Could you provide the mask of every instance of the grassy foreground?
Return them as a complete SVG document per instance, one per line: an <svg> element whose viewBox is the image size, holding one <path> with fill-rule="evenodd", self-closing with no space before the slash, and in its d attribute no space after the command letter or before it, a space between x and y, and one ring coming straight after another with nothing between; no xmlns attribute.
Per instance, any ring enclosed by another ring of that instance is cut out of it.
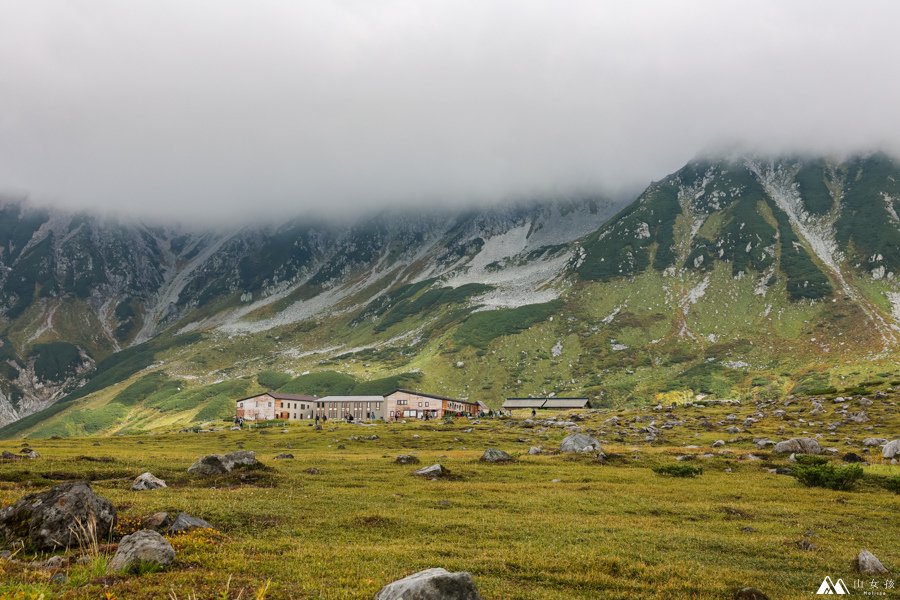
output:
<svg viewBox="0 0 900 600"><path fill-rule="evenodd" d="M526 455L530 445L555 450L566 432L559 427L523 427L522 419L390 424L369 427L330 423L319 433L306 425L253 431L35 440L40 459L0 462L0 506L66 479L91 479L95 491L111 499L119 512L118 535L139 529L142 518L156 511L185 511L215 524L219 532L198 531L173 538L177 564L168 571L127 576L102 573L104 547L92 566L63 568L68 580L51 582L54 571L0 560L0 598L328 598L371 598L387 582L431 566L472 572L484 599L633 598L731 598L738 587L755 586L774 598L811 597L825 575L854 579L852 560L862 547L873 551L897 577L900 566L900 498L868 477L853 492L803 487L792 477L768 472L788 461L757 449L752 440L826 431L801 420L811 405L803 399L786 407L779 403L745 433L727 435L725 416L734 413L740 421L757 411L756 405L676 408L671 412L635 409L586 413L579 427L600 437L609 459L603 464L588 456ZM872 421L866 425L844 425L819 439L823 446L861 453L863 437L896 437L900 427L897 398L887 398L865 409ZM254 450L267 468L239 477L209 480L188 476L185 469L200 455L241 449ZM431 482L411 475L414 468L393 463L399 453L415 453L424 465L441 462L454 477ZM660 476L650 469L684 455L697 455L689 464L703 466L703 475L690 479ZM131 492L131 479L147 470L168 481L169 489ZM477 460L486 447L502 448L518 459L512 464L483 464ZM900 467L885 464L874 448L866 468L868 475L900 475ZM641 429L655 420L657 428L667 420L682 423L661 431L657 442L646 443ZM829 401L818 422L836 422L835 408ZM0 449L17 452L24 442L5 442ZM281 451L294 453L295 460L273 460ZM616 414L622 420L618 427L605 421ZM710 447L717 438L728 442L724 448ZM770 414L777 408L787 411L783 417Z"/></svg>

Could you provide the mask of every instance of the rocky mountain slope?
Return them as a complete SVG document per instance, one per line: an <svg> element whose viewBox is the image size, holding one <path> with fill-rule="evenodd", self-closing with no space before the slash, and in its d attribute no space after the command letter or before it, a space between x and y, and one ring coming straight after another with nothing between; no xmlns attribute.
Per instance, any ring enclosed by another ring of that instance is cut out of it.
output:
<svg viewBox="0 0 900 600"><path fill-rule="evenodd" d="M483 306L508 306L553 299L559 292L545 285L563 272L570 256L569 242L592 231L616 210L607 200L587 199L447 214L388 212L347 225L299 220L279 225L238 227L228 231L192 231L105 220L88 214L74 215L30 208L26 203L8 200L0 208L0 295L4 318L2 345L4 369L0 390L0 425L45 407L66 395L96 371L97 363L163 337L202 331L205 335L258 333L325 316L348 301L360 309L401 285L427 286L441 278L442 285L460 288L461 299L478 291Z"/></svg>
<svg viewBox="0 0 900 600"><path fill-rule="evenodd" d="M899 379L896 350L900 336L900 166L889 156L873 154L848 159L731 157L699 159L651 186L625 209L597 198L439 213L393 211L349 223L297 220L274 226L247 226L224 232L155 227L31 209L18 202L5 202L0 223L0 294L4 315L0 424L16 421L1 433L61 434L140 430L227 416L234 396L267 386L321 393L352 390L375 391L401 382L496 403L506 394L585 393L599 402L641 402L665 396L814 393L887 385Z"/></svg>

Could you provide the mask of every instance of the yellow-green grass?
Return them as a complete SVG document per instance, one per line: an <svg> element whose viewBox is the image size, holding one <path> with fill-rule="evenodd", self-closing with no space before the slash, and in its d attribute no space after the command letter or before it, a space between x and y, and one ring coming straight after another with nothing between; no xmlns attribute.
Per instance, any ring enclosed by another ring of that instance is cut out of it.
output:
<svg viewBox="0 0 900 600"><path fill-rule="evenodd" d="M555 427L523 427L522 419L372 425L373 427L328 423L322 432L303 423L280 429L32 441L42 458L0 463L0 505L70 477L91 479L97 493L107 496L119 508L119 535L137 527L141 518L158 510L185 511L214 523L222 534L197 533L173 539L178 561L169 571L136 576L87 576L73 566L69 583L50 583L51 571L0 562L0 594L45 593L45 598L219 598L228 586L231 596L248 598L269 581L268 598L371 598L382 585L428 566L471 571L484 598L729 598L735 589L749 584L767 591L773 599L811 596L825 575L850 578L855 554L870 548L889 568L900 569L897 539L899 497L866 479L856 491L806 488L790 477L767 470L789 463L756 448L753 438L777 439L813 430L797 420L809 409L809 401L773 407L748 433L730 435L718 424L711 431L699 424L705 416L713 424L734 412L740 420L757 411L754 405L674 408L673 417L684 422L648 445L638 429L620 430L604 421L616 414L622 421L665 422L665 412L639 409L582 413L588 419L578 425L600 437L609 458L604 465L584 455L526 455L530 445L556 449L565 432ZM882 399L867 408L873 430L844 427L820 440L823 445L863 453L873 465L866 468L876 476L900 475L876 453L864 454L860 443L867 436L893 436L900 429L896 398ZM254 449L268 470L250 472L250 479L211 480L187 476L186 469L200 454ZM435 482L412 476L413 467L394 464L396 454L415 453L425 465L440 461L455 477ZM677 455L696 455L692 462L705 472L695 480L657 476L652 465L674 463ZM147 469L170 484L168 489L139 493L130 490L131 479ZM515 464L481 464L478 459L486 447L498 447L517 457ZM822 422L836 421L835 407L829 402ZM803 550L795 544L808 536L815 550ZM17 451L22 442L2 442L2 449ZM295 460L273 460L281 451L295 454ZM787 410L786 419L770 415L774 407ZM83 457L112 457L111 463L85 460ZM711 449L712 441L727 440L724 449ZM763 461L742 460L741 457L755 452Z"/></svg>

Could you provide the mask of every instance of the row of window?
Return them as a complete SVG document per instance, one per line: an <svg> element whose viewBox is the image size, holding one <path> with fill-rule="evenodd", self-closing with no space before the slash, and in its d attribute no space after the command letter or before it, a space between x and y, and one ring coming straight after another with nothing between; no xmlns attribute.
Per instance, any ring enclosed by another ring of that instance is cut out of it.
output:
<svg viewBox="0 0 900 600"><path fill-rule="evenodd" d="M363 402L342 402L340 403L328 403L332 409L336 406L348 407L360 409L363 408L372 408L372 402L365 402L365 407L363 407ZM316 402L316 408L326 408L326 402ZM375 402L375 408L380 409L381 402Z"/></svg>

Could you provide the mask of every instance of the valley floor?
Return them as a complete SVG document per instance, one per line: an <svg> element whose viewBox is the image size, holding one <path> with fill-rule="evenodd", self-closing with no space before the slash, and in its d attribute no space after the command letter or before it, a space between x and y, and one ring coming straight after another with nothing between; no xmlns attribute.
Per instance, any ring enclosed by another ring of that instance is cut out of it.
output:
<svg viewBox="0 0 900 600"><path fill-rule="evenodd" d="M387 583L430 566L471 572L484 599L731 598L739 587L753 586L775 599L813 596L826 575L847 583L876 581L887 598L897 590L882 590L891 580L900 588L900 497L868 477L852 492L803 487L794 477L769 472L790 462L755 445L754 439L822 433L820 444L838 449L834 462L851 450L867 460L866 473L873 476L900 476L900 466L886 464L878 447L864 452L863 437L896 438L900 428L898 397L889 397L864 408L870 421L863 425L842 424L831 433L821 423L840 422L839 405L827 401L817 424L806 421L811 402L805 399L788 405L688 406L665 410L588 411L576 426L604 441L605 463L589 455L526 454L531 445L555 452L567 430L541 422L526 424L524 417L366 426L328 423L322 432L300 423L271 429L96 438L34 440L40 459L0 462L0 505L7 506L25 494L67 479L90 479L95 491L111 500L119 512L118 536L140 528L141 519L157 511L186 512L209 521L218 531L201 530L173 537L177 563L167 571L130 576L105 574L96 566L70 566L52 583L53 570L0 559L0 598L253 598L267 585L266 598L371 598ZM199 455L242 449L253 450L266 467L240 476L201 479L185 472ZM416 466L394 464L397 454L416 454L423 466L438 462L451 470L452 478L432 481L411 475ZM889 576L859 576L852 561L863 547L869 549L894 573ZM650 467L661 464L692 464L704 467L700 477L684 479L657 475ZM168 489L136 492L129 489L135 476L148 470L169 483ZM486 464L477 460L488 446L499 448L517 457L512 464ZM645 427L659 428L656 442L645 442ZM765 417L745 428L744 418L759 412ZM18 451L23 443L3 442L0 450ZM736 422L743 431L731 435L724 430ZM294 454L294 460L274 460L282 451Z"/></svg>

